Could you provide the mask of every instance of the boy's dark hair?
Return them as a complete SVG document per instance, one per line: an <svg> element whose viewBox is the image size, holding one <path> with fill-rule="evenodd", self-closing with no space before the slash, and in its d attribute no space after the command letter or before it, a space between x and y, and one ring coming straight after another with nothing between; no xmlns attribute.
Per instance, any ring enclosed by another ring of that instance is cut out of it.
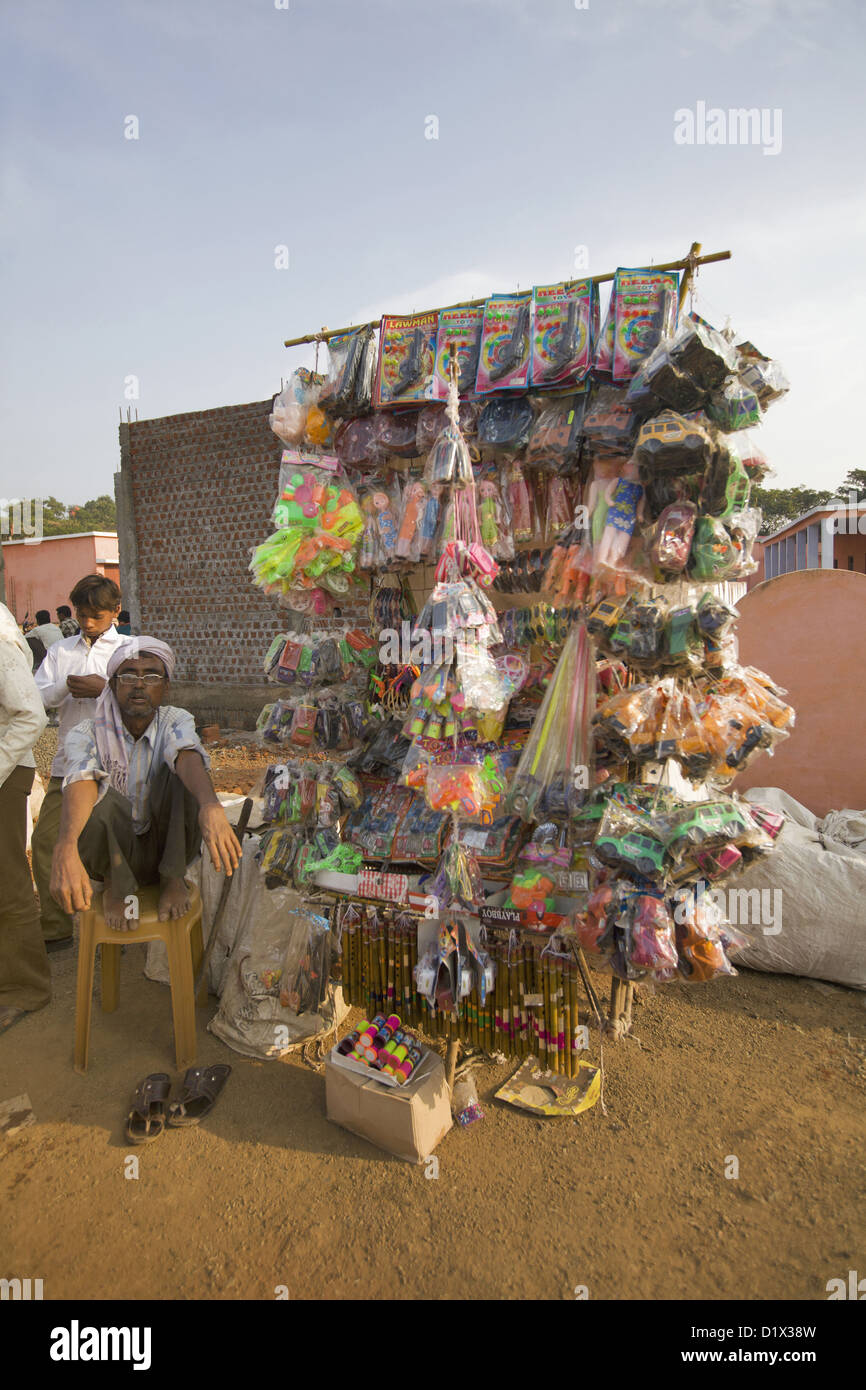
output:
<svg viewBox="0 0 866 1390"><path fill-rule="evenodd" d="M70 601L77 608L87 608L95 612L112 610L118 607L121 597L119 588L113 580L98 574L90 574L79 580L69 594Z"/></svg>
<svg viewBox="0 0 866 1390"><path fill-rule="evenodd" d="M62 620L69 618L72 616L71 608L67 605L63 604L64 605L58 605L56 611L57 617Z"/></svg>
<svg viewBox="0 0 866 1390"><path fill-rule="evenodd" d="M121 624L130 624L130 611L123 609L121 609L118 615L118 619Z"/></svg>
<svg viewBox="0 0 866 1390"><path fill-rule="evenodd" d="M46 624L50 622L50 612L47 610L41 609L43 610L37 610L35 616L37 625Z"/></svg>

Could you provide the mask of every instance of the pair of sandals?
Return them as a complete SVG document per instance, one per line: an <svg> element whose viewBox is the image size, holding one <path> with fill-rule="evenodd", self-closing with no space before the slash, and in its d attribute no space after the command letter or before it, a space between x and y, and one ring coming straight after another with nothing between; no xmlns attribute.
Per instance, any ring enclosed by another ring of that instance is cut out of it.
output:
<svg viewBox="0 0 866 1390"><path fill-rule="evenodd" d="M500 564L499 570L493 586L501 592L539 592L542 587L543 577L549 558L549 552L538 549L522 552L511 561Z"/></svg>
<svg viewBox="0 0 866 1390"><path fill-rule="evenodd" d="M125 1127L126 1137L134 1144L150 1143L160 1137L166 1127L182 1128L196 1125L210 1113L231 1072L232 1067L222 1064L189 1068L184 1077L180 1093L175 1103L167 1104L172 1081L167 1073L150 1074L140 1083L135 1091Z"/></svg>

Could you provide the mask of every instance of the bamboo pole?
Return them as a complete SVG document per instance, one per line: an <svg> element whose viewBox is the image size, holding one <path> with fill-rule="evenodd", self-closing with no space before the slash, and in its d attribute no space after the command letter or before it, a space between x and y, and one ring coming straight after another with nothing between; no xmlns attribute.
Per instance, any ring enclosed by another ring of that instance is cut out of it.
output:
<svg viewBox="0 0 866 1390"><path fill-rule="evenodd" d="M286 348L328 341L334 337L368 328L377 328L382 318L365 324L352 325L336 329L323 328L316 333L312 333L283 341ZM635 268L651 271L688 270L691 264L699 266L731 259L731 252L727 250L700 257L693 262L688 258L648 266ZM616 270L593 276L578 277L570 283L577 283L585 279L597 284L610 281L615 278ZM438 310L422 311L429 313L466 306L478 306L486 303L486 298L480 298L442 307ZM693 243L693 251L696 246L700 250L700 243Z"/></svg>

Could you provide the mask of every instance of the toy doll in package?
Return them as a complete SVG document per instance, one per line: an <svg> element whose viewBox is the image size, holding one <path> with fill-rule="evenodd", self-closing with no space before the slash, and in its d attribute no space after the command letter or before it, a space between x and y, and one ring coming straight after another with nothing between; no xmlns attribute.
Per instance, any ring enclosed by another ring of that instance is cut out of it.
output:
<svg viewBox="0 0 866 1390"><path fill-rule="evenodd" d="M484 306L467 304L441 310L439 317L433 390L434 398L443 402L448 398L450 365L452 353L456 356L458 375L458 394L465 395L474 391L478 366L484 310Z"/></svg>
<svg viewBox="0 0 866 1390"><path fill-rule="evenodd" d="M530 325L532 296L529 292L491 296L485 303L476 385L476 389L481 395L504 390L524 390L529 383L530 361Z"/></svg>
<svg viewBox="0 0 866 1390"><path fill-rule="evenodd" d="M613 294L615 320L612 371L614 381L629 381L640 364L664 337L672 335L676 326L679 272L619 269L616 273Z"/></svg>
<svg viewBox="0 0 866 1390"><path fill-rule="evenodd" d="M374 399L375 407L404 406L429 400L433 390L433 375L436 352L438 324L438 311L410 316L384 316L381 322L378 366Z"/></svg>
<svg viewBox="0 0 866 1390"><path fill-rule="evenodd" d="M597 330L598 309L597 286L589 280L534 287L532 298L531 382L536 386L565 386L579 383L590 369L592 334Z"/></svg>

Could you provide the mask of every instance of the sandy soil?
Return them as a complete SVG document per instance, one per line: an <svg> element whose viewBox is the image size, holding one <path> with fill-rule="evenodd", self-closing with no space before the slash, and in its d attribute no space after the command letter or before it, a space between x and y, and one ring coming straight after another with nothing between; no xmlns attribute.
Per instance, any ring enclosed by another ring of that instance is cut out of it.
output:
<svg viewBox="0 0 866 1390"><path fill-rule="evenodd" d="M55 1000L0 1040L0 1100L28 1092L37 1122L0 1141L0 1201L7 1272L44 1279L45 1298L271 1298L280 1284L296 1299L366 1296L570 1299L579 1283L595 1298L826 1298L826 1280L864 1266L863 1107L866 1084L866 1012L861 995L795 979L753 974L692 989L677 984L644 999L636 1011L636 1039L604 1047L606 1117L599 1106L575 1120L535 1119L491 1098L514 1064L475 1068L486 1119L465 1130L454 1128L439 1145L439 1178L390 1157L326 1121L323 1077L296 1056L284 1062L246 1060L205 1032L215 1001L199 1015L199 1061L227 1061L235 1069L213 1115L199 1129L166 1132L154 1145L133 1150L122 1133L128 1098L137 1081L153 1070L175 1074L168 989L142 977L144 947L129 947L122 961L120 1009L108 1016L95 1007L89 1072L79 1077L73 1071L74 954L53 957ZM124 1178L124 1159L133 1151L139 1159L138 1180ZM725 1179L726 1155L739 1158L739 1179Z"/></svg>
<svg viewBox="0 0 866 1390"><path fill-rule="evenodd" d="M826 1281L866 1267L863 1206L866 998L850 990L744 971L736 978L691 988L677 984L638 997L633 1039L604 1046L606 1116L599 1106L575 1120L533 1118L491 1098L517 1063L478 1065L475 1074L487 1118L466 1130L454 1128L439 1145L439 1179L387 1155L326 1121L323 1077L298 1058L260 1063L234 1053L205 1030L217 1001L199 1013L199 1061L227 1061L235 1070L213 1114L200 1129L167 1132L152 1146L132 1149L122 1132L129 1096L144 1074L165 1069L175 1078L169 990L143 977L144 947L129 947L122 960L120 1009L104 1016L95 1001L89 1072L81 1077L72 1071L76 955L53 955L54 1001L0 1038L0 1102L27 1092L37 1123L0 1139L0 1225L4 1231L4 1275L44 1279L45 1298L271 1298L280 1284L295 1298L398 1297L571 1299L578 1284L594 1299L826 1299ZM215 769L225 790L247 791L268 759L218 749ZM138 1179L124 1178L125 1159L133 1152L140 1162ZM739 1178L725 1179L729 1155L739 1159Z"/></svg>

